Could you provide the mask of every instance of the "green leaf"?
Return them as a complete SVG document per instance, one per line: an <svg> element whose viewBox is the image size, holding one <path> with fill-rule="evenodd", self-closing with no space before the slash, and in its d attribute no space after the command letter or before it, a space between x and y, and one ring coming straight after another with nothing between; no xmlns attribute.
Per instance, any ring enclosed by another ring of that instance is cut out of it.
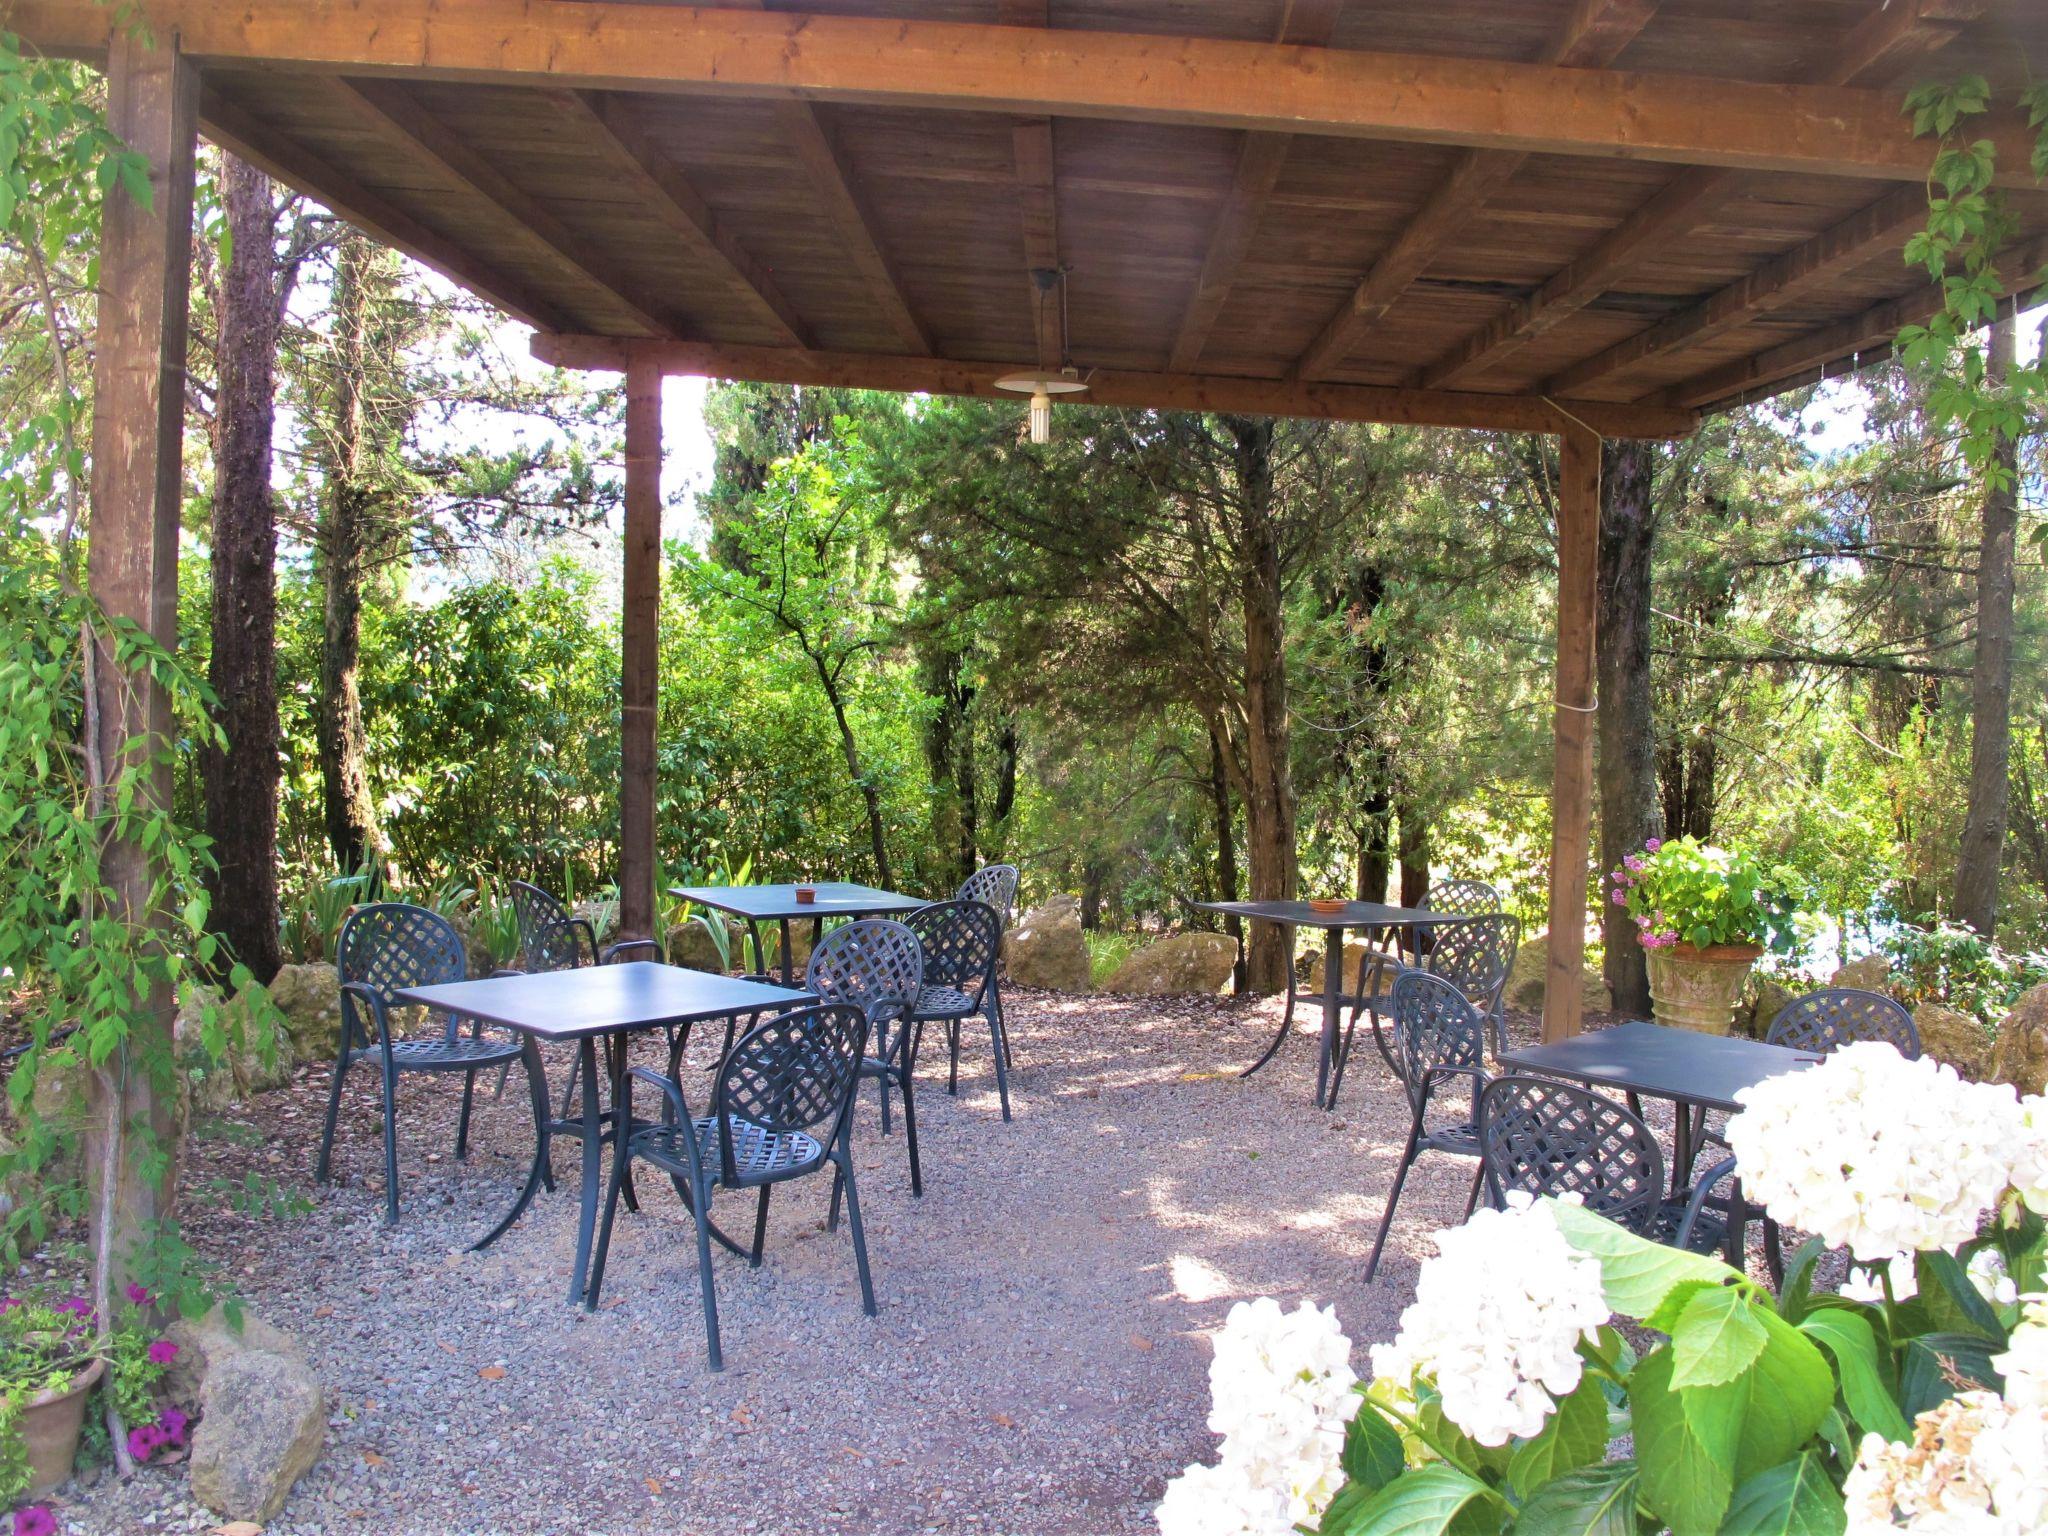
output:
<svg viewBox="0 0 2048 1536"><path fill-rule="evenodd" d="M1927 1333L1906 1340L1900 1372L1899 1400L1904 1415L1913 1418L1964 1390L1981 1389L2003 1392L2004 1378L1991 1364L1990 1355L2004 1347L1971 1334Z"/></svg>
<svg viewBox="0 0 2048 1536"><path fill-rule="evenodd" d="M1893 1442L1911 1439L1911 1428L1886 1384L1875 1334L1867 1317L1859 1311L1838 1307L1817 1309L1800 1324L1801 1331L1824 1347L1834 1358L1840 1378L1842 1395L1856 1424Z"/></svg>
<svg viewBox="0 0 2048 1536"><path fill-rule="evenodd" d="M2002 1345L2006 1334L1992 1308L1970 1281L1964 1265L1951 1252L1930 1251L1917 1254L1915 1269L1919 1298L1934 1331L1948 1333L1972 1333Z"/></svg>
<svg viewBox="0 0 2048 1536"><path fill-rule="evenodd" d="M1673 1352L1668 1344L1644 1356L1631 1379L1631 1402L1642 1502L1678 1536L1714 1536L1731 1498L1745 1388L1735 1385L1679 1391L1672 1386Z"/></svg>
<svg viewBox="0 0 2048 1536"><path fill-rule="evenodd" d="M1671 1333L1674 1358L1672 1385L1678 1388L1718 1385L1732 1380L1748 1369L1763 1351L1769 1338L1753 1304L1741 1290L1731 1287L1714 1287L1697 1290L1681 1311Z"/></svg>
<svg viewBox="0 0 2048 1536"><path fill-rule="evenodd" d="M1772 1467L1745 1482L1736 1490L1719 1536L1843 1536L1847 1526L1844 1502L1815 1455L1809 1451L1791 1461Z"/></svg>
<svg viewBox="0 0 2048 1536"><path fill-rule="evenodd" d="M1673 1288L1686 1280L1718 1285L1743 1278L1726 1265L1710 1257L1677 1250L1630 1233L1612 1221L1578 1205L1553 1200L1548 1202L1560 1229L1573 1247L1600 1260L1604 1298L1615 1312L1638 1319L1650 1317Z"/></svg>
<svg viewBox="0 0 2048 1536"><path fill-rule="evenodd" d="M1445 1463L1436 1463L1402 1476L1377 1492L1335 1536L1497 1536L1506 1507L1500 1497L1480 1481Z"/></svg>
<svg viewBox="0 0 2048 1536"><path fill-rule="evenodd" d="M1634 1461L1621 1461L1573 1471L1548 1483L1523 1506L1515 1521L1514 1536L1636 1536L1635 1505L1640 1475Z"/></svg>
<svg viewBox="0 0 2048 1536"><path fill-rule="evenodd" d="M1809 1237L1786 1262L1783 1282L1780 1286L1777 1303L1779 1314L1794 1325L1799 1325L1809 1309L1813 1278L1818 1261L1825 1249L1823 1241L1817 1237Z"/></svg>
<svg viewBox="0 0 2048 1536"><path fill-rule="evenodd" d="M1835 1402L1835 1381L1826 1359L1814 1343L1773 1313L1759 1308L1755 1314L1766 1330L1767 1344L1754 1365L1734 1386L1748 1387L1735 1468L1739 1481L1793 1456L1811 1440Z"/></svg>
<svg viewBox="0 0 2048 1536"><path fill-rule="evenodd" d="M1362 1487L1368 1492L1376 1491L1399 1475L1404 1466L1404 1451L1400 1435L1370 1403L1362 1403L1347 1428L1341 1459L1343 1471L1353 1486Z"/></svg>
<svg viewBox="0 0 2048 1536"><path fill-rule="evenodd" d="M1601 1460L1610 1438L1607 1401L1599 1378L1588 1370L1575 1389L1564 1397L1538 1434L1517 1445L1506 1472L1512 1488L1525 1499L1559 1476Z"/></svg>
<svg viewBox="0 0 2048 1536"><path fill-rule="evenodd" d="M1340 1488L1324 1512L1318 1529L1322 1536L1343 1536L1354 1528L1354 1522L1378 1489L1368 1489L1354 1481Z"/></svg>

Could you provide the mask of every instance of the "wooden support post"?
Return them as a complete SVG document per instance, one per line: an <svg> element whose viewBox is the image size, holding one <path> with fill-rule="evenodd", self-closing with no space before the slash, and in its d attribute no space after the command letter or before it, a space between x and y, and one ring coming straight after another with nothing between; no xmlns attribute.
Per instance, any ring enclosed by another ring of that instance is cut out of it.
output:
<svg viewBox="0 0 2048 1536"><path fill-rule="evenodd" d="M148 163L153 205L146 209L118 186L105 197L91 443L89 591L109 619L130 619L165 647L175 646L189 276L198 98L197 75L169 34L148 46L125 28L117 31L107 59L107 107L110 130ZM90 1076L87 1151L94 1228L117 1292L145 1226L170 1214L176 1195L176 1096L159 1093L148 1072L111 1067ZM123 750L139 739L160 747L173 727L169 696L144 673L121 667L108 644L96 646L91 689L96 718L95 790L106 791L131 761ZM140 845L125 841L108 845L102 867L121 921L149 923L155 916L158 861ZM176 1004L161 982L140 1003L132 1029L162 1031L167 1054ZM129 1134L109 1168L109 1127L149 1126L166 1154L150 1178L152 1152ZM167 754L148 775L143 792L167 807L173 792Z"/></svg>
<svg viewBox="0 0 2048 1536"><path fill-rule="evenodd" d="M1553 838L1550 871L1548 947L1543 1032L1546 1043L1578 1033L1582 1022L1586 909L1592 823L1593 744L1595 733L1595 645L1597 598L1597 547L1601 485L1601 437L1584 427L1570 423L1563 429L1558 507L1558 587L1554 741Z"/></svg>
<svg viewBox="0 0 2048 1536"><path fill-rule="evenodd" d="M636 354L627 370L622 648L622 754L619 930L624 938L660 937L655 932L655 903L658 652L661 555L662 373L658 363Z"/></svg>

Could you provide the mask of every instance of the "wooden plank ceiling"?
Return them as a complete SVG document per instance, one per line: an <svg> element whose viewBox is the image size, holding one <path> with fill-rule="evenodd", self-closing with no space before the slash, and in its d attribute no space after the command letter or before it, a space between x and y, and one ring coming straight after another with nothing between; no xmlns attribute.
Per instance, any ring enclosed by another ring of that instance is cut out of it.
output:
<svg viewBox="0 0 2048 1536"><path fill-rule="evenodd" d="M1899 252L1925 215L1924 148L1890 142L1891 112L1910 83L1978 71L2010 97L2024 68L2048 65L2048 7L2034 0L1201 0L729 0L726 11L900 22L890 66L913 83L753 85L739 66L672 89L607 89L527 63L511 43L492 71L449 66L437 37L391 41L403 0L296 0L308 38L278 47L251 18L284 0L150 0L202 59L206 132L547 334L540 353L586 364L614 361L620 342L663 341L679 368L985 390L1001 369L1074 365L1122 399L1373 415L1482 423L1536 420L1560 400L1608 433L1683 431L1685 418L1851 366L1933 302ZM1085 63L1090 34L1122 50L1144 37L1262 44L1312 89L1319 59L1416 68L1421 100L1444 59L1536 93L1563 73L1623 102L1730 100L1727 128L1642 123L1640 143L1589 120L1543 128L1538 103L1478 125L1473 107L1338 130L1325 115L1288 133L1228 126L1277 114L1220 97L1214 110L1118 103L1020 114L1010 101L1083 100L1092 83L983 81L965 64L928 94L914 88L921 61L1003 42L1025 28ZM486 24L494 7L600 47L622 13L684 30L739 24L655 0L414 0L441 27ZM0 0L30 41L80 52L86 0ZM2048 200L2015 191L2026 256L2048 239ZM355 20L363 51L321 54L318 33ZM1785 103L1784 153L1748 126ZM1860 109L1865 125L1830 142L1827 126Z"/></svg>

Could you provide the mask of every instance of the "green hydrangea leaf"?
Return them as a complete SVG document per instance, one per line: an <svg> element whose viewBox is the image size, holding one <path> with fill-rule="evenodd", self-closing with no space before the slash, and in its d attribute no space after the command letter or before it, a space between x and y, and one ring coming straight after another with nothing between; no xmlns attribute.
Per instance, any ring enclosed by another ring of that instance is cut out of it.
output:
<svg viewBox="0 0 2048 1536"><path fill-rule="evenodd" d="M1847 1524L1844 1502L1815 1455L1809 1451L1788 1462L1772 1467L1743 1483L1734 1494L1719 1536L1844 1536Z"/></svg>
<svg viewBox="0 0 2048 1536"><path fill-rule="evenodd" d="M1515 1492L1525 1499L1558 1477L1601 1460L1610 1439L1608 1404L1599 1379L1589 1371L1574 1390L1563 1398L1540 1432L1516 1447L1506 1473Z"/></svg>
<svg viewBox="0 0 2048 1536"><path fill-rule="evenodd" d="M1640 1477L1635 1462L1623 1461L1575 1470L1548 1483L1523 1506L1514 1523L1515 1536L1636 1536L1635 1506Z"/></svg>
<svg viewBox="0 0 2048 1536"><path fill-rule="evenodd" d="M1560 1229L1574 1248L1600 1260L1604 1298L1612 1311L1638 1320L1651 1317L1674 1288L1687 1281L1719 1286L1743 1278L1717 1259L1672 1248L1644 1239L1582 1206L1553 1200L1548 1202Z"/></svg>
<svg viewBox="0 0 2048 1536"><path fill-rule="evenodd" d="M1763 1352L1769 1338L1753 1304L1741 1290L1730 1287L1707 1287L1696 1290L1683 1307L1671 1331L1674 1360L1672 1383L1677 1388L1718 1385L1732 1380L1748 1369Z"/></svg>

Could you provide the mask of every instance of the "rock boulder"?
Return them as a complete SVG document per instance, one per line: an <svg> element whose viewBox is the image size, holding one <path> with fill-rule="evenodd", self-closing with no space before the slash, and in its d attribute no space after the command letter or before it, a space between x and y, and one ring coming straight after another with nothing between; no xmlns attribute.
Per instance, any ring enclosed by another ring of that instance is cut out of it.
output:
<svg viewBox="0 0 2048 1536"><path fill-rule="evenodd" d="M338 1051L340 1038L340 994L337 968L332 964L319 962L282 966L269 985L270 1000L283 1017L293 1056L300 1063L332 1063Z"/></svg>
<svg viewBox="0 0 2048 1536"><path fill-rule="evenodd" d="M1539 931L1518 947L1504 992L1504 1005L1523 1011L1538 1012L1543 1008L1547 964L1547 933ZM1589 964L1583 968L1582 981L1583 1008L1588 1012L1605 1012L1611 1008L1612 1000L1604 979L1596 968Z"/></svg>
<svg viewBox="0 0 2048 1536"><path fill-rule="evenodd" d="M1874 952L1849 961L1838 967L1828 984L1833 987L1852 988L1888 994L1893 977L1888 957Z"/></svg>
<svg viewBox="0 0 2048 1536"><path fill-rule="evenodd" d="M321 1385L302 1357L247 1347L211 1363L199 1395L202 1414L191 1444L191 1488L202 1504L230 1519L267 1523L280 1513L294 1485L317 1461L325 1438L326 1412Z"/></svg>
<svg viewBox="0 0 2048 1536"><path fill-rule="evenodd" d="M1091 959L1081 927L1078 898L1062 894L1023 915L1004 937L1003 952L1008 975L1017 986L1071 992L1086 992L1092 989Z"/></svg>
<svg viewBox="0 0 2048 1536"><path fill-rule="evenodd" d="M2030 989L2018 999L1998 1027L1990 1068L1992 1080L2014 1085L2022 1095L2037 1095L2048 1091L2048 983Z"/></svg>
<svg viewBox="0 0 2048 1536"><path fill-rule="evenodd" d="M1744 998L1739 1003L1734 1017L1733 1032L1758 1040L1765 1038L1772 1022L1799 994L1775 979L1760 975L1753 975Z"/></svg>
<svg viewBox="0 0 2048 1536"><path fill-rule="evenodd" d="M1363 989L1362 974L1369 956L1387 952L1383 947L1356 940L1347 940L1344 945L1342 974L1339 987L1349 995L1359 995ZM1324 988L1327 969L1327 946L1319 944L1309 964L1304 990L1319 994Z"/></svg>
<svg viewBox="0 0 2048 1536"><path fill-rule="evenodd" d="M295 1055L289 1034L266 989L254 984L224 1003L215 988L196 986L182 1003L173 1026L180 1062L192 1087L192 1105L205 1114L218 1114L256 1094L288 1083ZM217 1060L203 1041L207 1011L215 1010L224 1035L224 1052Z"/></svg>
<svg viewBox="0 0 2048 1536"><path fill-rule="evenodd" d="M1923 1053L1952 1066L1965 1078L1982 1081L1991 1067L1993 1033L1974 1016L1938 1003L1926 1002L1914 1010L1913 1018L1921 1040Z"/></svg>
<svg viewBox="0 0 2048 1536"><path fill-rule="evenodd" d="M736 925L727 922L728 958L721 959L711 933L701 921L694 919L670 927L665 937L665 947L668 963L676 966L715 973L728 969L738 969L746 965L744 931ZM713 921L719 920L715 914L703 914Z"/></svg>
<svg viewBox="0 0 2048 1536"><path fill-rule="evenodd" d="M1229 989L1236 956L1236 944L1228 935L1196 931L1167 936L1131 954L1104 984L1104 992L1129 995L1215 995Z"/></svg>
<svg viewBox="0 0 2048 1536"><path fill-rule="evenodd" d="M305 1363L303 1348L292 1336L272 1325L248 1307L240 1308L232 1321L224 1303L219 1303L197 1319L176 1318L166 1328L166 1337L179 1349L163 1379L164 1392L174 1401L187 1406L198 1405L209 1370L215 1365L235 1355L250 1351L286 1356Z"/></svg>

